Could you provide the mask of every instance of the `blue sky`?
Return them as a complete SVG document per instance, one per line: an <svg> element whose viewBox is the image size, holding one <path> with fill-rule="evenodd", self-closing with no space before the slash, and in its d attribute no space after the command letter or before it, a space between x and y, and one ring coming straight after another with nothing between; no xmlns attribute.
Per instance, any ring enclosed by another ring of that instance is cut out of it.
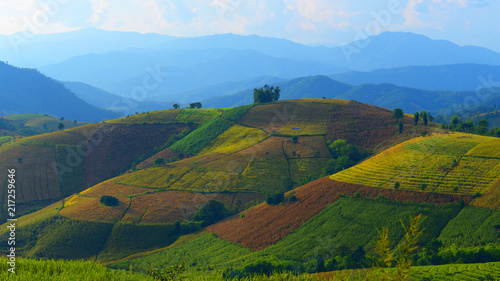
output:
<svg viewBox="0 0 500 281"><path fill-rule="evenodd" d="M0 0L0 34L10 34L28 29L36 33L51 33L68 31L89 27L123 31L150 32L180 36L194 36L225 33L233 33L247 35L254 34L282 38L306 44L324 42L338 45L384 31L406 31L422 34L435 39L446 39L461 45L474 45L483 46L500 52L500 0L334 0L147 0L18 0L14 1Z"/></svg>

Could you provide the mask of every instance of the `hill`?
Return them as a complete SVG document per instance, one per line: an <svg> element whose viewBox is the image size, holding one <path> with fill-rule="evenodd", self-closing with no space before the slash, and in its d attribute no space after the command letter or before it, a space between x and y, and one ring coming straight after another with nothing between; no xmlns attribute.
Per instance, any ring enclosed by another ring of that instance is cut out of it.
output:
<svg viewBox="0 0 500 281"><path fill-rule="evenodd" d="M410 66L398 68L376 70L369 72L360 72L358 71L336 74L330 77L341 82L355 85L368 84L393 84L406 87L429 90L454 91L474 91L479 88L498 87L495 83L500 78L500 66L494 65L468 64L452 64L454 65L420 66Z"/></svg>
<svg viewBox="0 0 500 281"><path fill-rule="evenodd" d="M3 144L0 148L0 167L7 169L17 168L18 210L20 214L33 206L46 205L55 199L59 199L116 176L155 153L155 149L164 145L174 136L178 136L191 131L206 120L218 114L215 110L198 110L195 118L190 117L189 110L169 110L141 114L114 120L108 123L102 122L37 136L18 138ZM2 188L4 196L8 186L3 184ZM3 183L6 175L0 175ZM183 119L175 121L177 116ZM4 208L1 215L5 215ZM6 196L1 197L6 201Z"/></svg>
<svg viewBox="0 0 500 281"><path fill-rule="evenodd" d="M469 106L470 101L485 104L491 99L500 96L499 88L494 88L482 89L477 91L437 91L423 90L389 84L365 84L357 86L342 83L334 80L326 76L312 76L298 78L283 82L276 83L275 86L279 86L281 90L281 99L295 99L320 98L353 100L390 109L401 108L408 113L425 110L441 114L455 112L465 106ZM239 93L227 96L215 97L205 100L202 102L205 107L228 107L244 105L253 103L253 89L248 89Z"/></svg>
<svg viewBox="0 0 500 281"><path fill-rule="evenodd" d="M168 109L172 108L173 102L167 103L148 101L138 101L134 99L119 96L81 82L61 82L68 89L76 94L79 98L92 105L101 108L116 112L123 116L134 114L136 112L146 112L158 110Z"/></svg>
<svg viewBox="0 0 500 281"><path fill-rule="evenodd" d="M409 66L420 66L443 65L460 64L469 63L495 65L500 65L500 54L485 48L473 46L460 46L449 41L443 40L434 40L422 35L408 32L383 32L377 36L373 36L358 42L354 42L342 47L336 47L342 50L345 58L340 66L346 66L357 71L371 71L379 69L387 69L404 67ZM357 46L367 46L362 49Z"/></svg>
<svg viewBox="0 0 500 281"><path fill-rule="evenodd" d="M139 252L167 246L180 236L198 229L199 225L190 221L193 215L210 200L222 201L231 210L238 211L262 201L266 195L285 191L319 177L323 170L333 158L327 142L342 138L364 150L389 148L394 142L408 139L426 129L422 126L416 127L407 134L396 135L397 129L389 110L353 102L338 100L311 99L286 101L222 110L170 110L132 116L98 126L116 126L108 137L109 129L103 128L103 139L72 173L66 173L61 184L60 196L78 192L62 202L28 216L42 217L43 233L53 233L52 238L44 235L31 237L31 230L42 227L29 222L22 240L27 242L21 251L26 256L72 258L71 254L81 246L87 249L78 257L85 258L98 256L99 261L112 261ZM68 153L61 141L72 146L72 139L63 139L64 132L57 135L47 135L22 142L24 149L46 141L45 153ZM169 138L179 140L161 146L166 149L151 157L127 173L105 181L118 173L142 153L146 154ZM202 125L179 139L173 135L190 128L181 122L197 122ZM115 196L119 202L115 208L98 203L103 195ZM136 233L144 231L149 234L141 242L128 243ZM64 240L70 237L72 241L56 247L53 243L59 239ZM87 228L92 234L81 232L85 237L79 235L75 228ZM81 192L79 182L94 186ZM147 137L135 140L136 133ZM408 126L412 122L410 118L404 118ZM78 128L67 132L75 135ZM64 159L68 154L55 155ZM7 153L16 153L13 147ZM158 240L158 235L168 238ZM176 220L181 223L176 229ZM29 175L22 178L29 181ZM126 150L133 145L134 150ZM22 183L22 191L27 190ZM37 188L30 187L36 193Z"/></svg>
<svg viewBox="0 0 500 281"><path fill-rule="evenodd" d="M490 190L498 179L500 175L500 159L496 154L497 138L486 137L459 133L452 134L441 134L417 138L400 144L356 166L331 176L335 180L367 185L384 188L394 188L395 184L399 183L401 189L431 192L476 195L490 196ZM498 207L496 203L489 207Z"/></svg>
<svg viewBox="0 0 500 281"><path fill-rule="evenodd" d="M18 114L14 115L9 115L0 117L0 130L4 130L3 136L30 136L59 130L58 127L59 123L63 123L65 128L67 129L88 124L88 122L80 122L76 120L61 120L58 118L44 114Z"/></svg>
<svg viewBox="0 0 500 281"><path fill-rule="evenodd" d="M0 105L0 111L5 115L10 114L37 113L48 114L64 118L70 120L78 120L92 122L97 122L104 119L108 119L118 116L115 114L95 107L86 103L67 90L63 85L56 81L39 73L38 70L17 68L4 63L0 61L0 99L2 102Z"/></svg>

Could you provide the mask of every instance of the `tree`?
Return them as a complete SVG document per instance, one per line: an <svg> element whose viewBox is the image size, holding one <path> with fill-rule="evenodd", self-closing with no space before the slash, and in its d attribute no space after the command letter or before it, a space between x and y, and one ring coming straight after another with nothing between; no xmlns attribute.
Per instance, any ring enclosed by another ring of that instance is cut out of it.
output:
<svg viewBox="0 0 500 281"><path fill-rule="evenodd" d="M434 120L434 118L429 112L428 116L428 120L431 122L435 121Z"/></svg>
<svg viewBox="0 0 500 281"><path fill-rule="evenodd" d="M414 115L414 125L416 126L418 125L419 117L420 119L419 113L420 112L416 112Z"/></svg>
<svg viewBox="0 0 500 281"><path fill-rule="evenodd" d="M60 117L60 120L63 121L66 119L64 117Z"/></svg>
<svg viewBox="0 0 500 281"><path fill-rule="evenodd" d="M230 210L228 210L224 204L218 201L214 200L210 200L210 201L200 208L192 218L193 221L197 221L202 222L202 226L207 226L225 218L233 214Z"/></svg>
<svg viewBox="0 0 500 281"><path fill-rule="evenodd" d="M162 157L155 159L154 164L155 167L157 167L161 166L165 164L165 162L164 158L160 158Z"/></svg>
<svg viewBox="0 0 500 281"><path fill-rule="evenodd" d="M200 102L196 102L194 103L190 103L189 106L191 109L196 108L198 109L202 107L202 104Z"/></svg>
<svg viewBox="0 0 500 281"><path fill-rule="evenodd" d="M279 100L280 96L280 91L282 90L278 87L271 86L270 88L267 84L262 88L256 89L254 89L254 103L265 103Z"/></svg>
<svg viewBox="0 0 500 281"><path fill-rule="evenodd" d="M65 128L65 125L64 124L60 122L61 123L59 123L57 128L61 131Z"/></svg>
<svg viewBox="0 0 500 281"><path fill-rule="evenodd" d="M399 108L396 108L393 110L392 117L393 118L397 120L399 120L403 118L404 116L403 110Z"/></svg>
<svg viewBox="0 0 500 281"><path fill-rule="evenodd" d="M180 107L180 105L176 103L174 104L173 105L174 110L175 109L179 109Z"/></svg>
<svg viewBox="0 0 500 281"><path fill-rule="evenodd" d="M426 111L422 111L421 116L423 120L424 125L427 126L428 122L428 115Z"/></svg>
<svg viewBox="0 0 500 281"><path fill-rule="evenodd" d="M108 206L117 206L119 204L119 200L115 197L108 195L103 195L100 199L100 201L103 205Z"/></svg>
<svg viewBox="0 0 500 281"><path fill-rule="evenodd" d="M404 125L401 119L398 124L399 129L399 133L400 135L403 131Z"/></svg>

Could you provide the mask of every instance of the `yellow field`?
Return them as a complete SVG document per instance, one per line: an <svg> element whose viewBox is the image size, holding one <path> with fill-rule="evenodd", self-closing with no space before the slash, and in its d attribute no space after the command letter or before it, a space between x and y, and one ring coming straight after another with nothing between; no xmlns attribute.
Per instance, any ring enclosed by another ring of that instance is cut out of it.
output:
<svg viewBox="0 0 500 281"><path fill-rule="evenodd" d="M169 123L175 120L178 114L183 110L180 109L176 110L172 109L170 110L164 110L147 113L138 114L109 121L112 123L127 123L132 124L153 123Z"/></svg>
<svg viewBox="0 0 500 281"><path fill-rule="evenodd" d="M468 152L467 155L468 156L486 157L493 158L500 158L500 139L496 138L494 139L483 143L477 146L473 149Z"/></svg>
<svg viewBox="0 0 500 281"><path fill-rule="evenodd" d="M472 195L478 192L482 193L500 177L500 159L475 156L479 153L474 151L474 147L484 146L487 150L494 146L493 138L459 133L446 135L446 134L423 138L421 137L398 145L356 166L331 176L335 180L377 187L392 188L399 182L401 189L418 190L430 192L468 194Z"/></svg>
<svg viewBox="0 0 500 281"><path fill-rule="evenodd" d="M86 220L108 222L114 222L121 219L128 208L131 199L126 197L118 197L120 202L118 206L111 207L100 204L100 197L89 197L77 195L73 195L65 204L63 209L59 213L60 215L80 220Z"/></svg>
<svg viewBox="0 0 500 281"><path fill-rule="evenodd" d="M243 126L235 124L215 139L212 142L199 152L199 154L213 153L217 153L230 154L243 150L252 146L260 142L268 137L269 135L263 131L258 129Z"/></svg>

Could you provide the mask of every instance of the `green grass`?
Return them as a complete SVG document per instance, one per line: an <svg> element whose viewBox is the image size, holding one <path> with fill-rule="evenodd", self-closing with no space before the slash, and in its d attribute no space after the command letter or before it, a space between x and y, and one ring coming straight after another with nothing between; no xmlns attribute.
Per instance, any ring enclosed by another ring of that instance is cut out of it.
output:
<svg viewBox="0 0 500 281"><path fill-rule="evenodd" d="M143 257L135 259L122 261L113 264L109 267L117 269L127 269L132 267L134 271L146 272L150 268L164 268L171 265L179 264L184 262L188 268L190 272L194 272L225 269L224 264L233 259L250 254L252 251L236 244L219 239L214 234L208 233L201 233L203 234L192 235L186 239L183 243L178 243L156 253Z"/></svg>
<svg viewBox="0 0 500 281"><path fill-rule="evenodd" d="M232 123L223 119L217 118L219 117L214 117L213 119L205 123L199 127L191 133L171 146L170 149L174 151L179 153L183 153L187 155L193 155L197 153L206 146L213 140L218 136L231 127Z"/></svg>
<svg viewBox="0 0 500 281"><path fill-rule="evenodd" d="M204 123L221 114L221 112L217 109L182 109L179 113L175 118L174 120L178 122L187 122L200 123Z"/></svg>
<svg viewBox="0 0 500 281"><path fill-rule="evenodd" d="M415 280L500 280L500 262L493 262L491 263L465 264L452 264L432 266L420 266L412 267L412 272L411 277Z"/></svg>
<svg viewBox="0 0 500 281"><path fill-rule="evenodd" d="M238 121L248 110L254 106L254 104L250 104L250 105L241 106L225 110L222 116L225 119L227 119L234 122Z"/></svg>
<svg viewBox="0 0 500 281"><path fill-rule="evenodd" d="M119 270L110 270L104 266L90 261L76 261L54 260L44 260L26 259L16 258L15 274L8 272L9 267L8 259L4 257L0 257L0 280L7 280L30 281L36 280L39 281L63 281L84 280L91 281L95 280L104 281L139 281L156 280L146 275L139 273L132 273Z"/></svg>
<svg viewBox="0 0 500 281"><path fill-rule="evenodd" d="M483 246L489 243L500 243L499 231L496 227L500 227L500 211L474 207L465 207L454 219L450 220L446 227L443 230L439 238L445 246L455 245L461 247Z"/></svg>

